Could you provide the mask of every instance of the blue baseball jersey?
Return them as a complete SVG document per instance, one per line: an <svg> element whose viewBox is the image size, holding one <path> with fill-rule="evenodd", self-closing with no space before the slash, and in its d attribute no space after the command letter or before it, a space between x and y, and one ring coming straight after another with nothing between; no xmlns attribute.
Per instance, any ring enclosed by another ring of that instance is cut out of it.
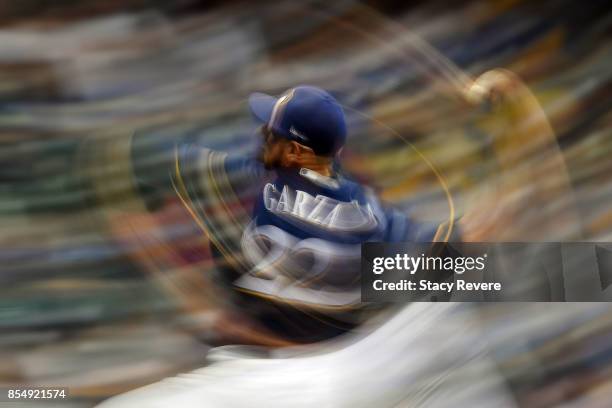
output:
<svg viewBox="0 0 612 408"><path fill-rule="evenodd" d="M324 243L346 245L358 245L364 242L428 242L434 239L439 224L418 222L397 209L382 204L372 190L338 173L327 177L305 168L266 170L257 160L242 156L234 156L207 148L195 143L170 144L164 137L135 138L133 145L134 157L155 157L146 161L134 161L137 184L145 196L158 196L148 192L157 190L160 184L170 186L178 196L210 240L216 254L223 256L233 268L243 271L250 269L244 258L244 235L269 225L266 231L275 230L294 242L314 239Z"/></svg>
<svg viewBox="0 0 612 408"><path fill-rule="evenodd" d="M371 189L338 174L332 177L327 177L305 168L278 169L268 173L257 160L241 157L235 157L195 145L182 145L177 148L176 161L174 172L175 186L182 187L184 201L189 203L207 227L209 235L218 235L221 246L231 235L236 242L241 231L249 224L258 226L271 225L299 239L315 238L339 244L357 244L369 242L433 241L439 224L418 222L392 207L382 205ZM238 250L238 243L228 244L228 250ZM251 204L253 209L245 208Z"/></svg>
<svg viewBox="0 0 612 408"><path fill-rule="evenodd" d="M427 229L423 224L419 225L397 211L383 207L371 190L342 176L327 177L305 168L297 169L280 169L276 171L277 176L274 181L266 183L259 195L254 207L253 216L256 226L273 225L300 239L316 238L336 243L355 244L371 241L393 242L418 239L424 241L433 239L436 229L432 226Z"/></svg>

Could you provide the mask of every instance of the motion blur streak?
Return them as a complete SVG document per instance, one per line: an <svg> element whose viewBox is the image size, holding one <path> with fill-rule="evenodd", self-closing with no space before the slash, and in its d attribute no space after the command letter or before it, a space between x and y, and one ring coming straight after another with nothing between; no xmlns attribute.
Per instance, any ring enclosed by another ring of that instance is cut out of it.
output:
<svg viewBox="0 0 612 408"><path fill-rule="evenodd" d="M362 407L381 406L489 406L512 407L514 403L503 387L503 381L484 352L478 325L466 308L451 304L434 304L418 303L404 309L370 334L357 334L349 341L341 341L330 344L321 343L307 354L302 350L286 349L268 359L224 352L222 348L209 356L214 362L206 368L165 380L161 383L163 387L156 390L144 388L108 401L109 407L129 407L137 405L151 407L195 405L197 401L208 407L241 406L262 406L278 407L346 406ZM435 353L430 352L433 343L436 347Z"/></svg>
<svg viewBox="0 0 612 408"><path fill-rule="evenodd" d="M346 172L376 190L387 202L419 219L439 222L449 220L449 199L432 166L444 177L461 221L468 226L467 240L573 240L612 241L612 91L612 14L606 1L518 1L420 2L340 0L326 7L316 2L223 2L131 0L50 2L23 0L0 4L0 359L0 387L19 384L70 386L72 406L90 406L110 396L209 364L201 374L220 378L196 391L221 405L232 391L243 401L265 397L277 405L436 406L456 400L455 406L605 406L612 398L612 309L606 304L411 305L401 310L388 310L347 335L325 343L260 351L218 351L205 358L211 346L234 344L285 346L293 344L261 328L234 305L232 295L219 288L207 238L176 195L157 190L155 182L171 178L172 144L179 140L238 155L250 155L257 145L244 99L255 89L277 94L299 83L311 83L329 90L347 107L350 136L342 157ZM469 103L483 83L493 78L480 74L499 67L514 74L509 100L495 106ZM245 187L232 202L203 198L208 209L235 208L252 203L254 192ZM203 220L226 233L233 224ZM136 171L148 177L145 189L134 180Z"/></svg>

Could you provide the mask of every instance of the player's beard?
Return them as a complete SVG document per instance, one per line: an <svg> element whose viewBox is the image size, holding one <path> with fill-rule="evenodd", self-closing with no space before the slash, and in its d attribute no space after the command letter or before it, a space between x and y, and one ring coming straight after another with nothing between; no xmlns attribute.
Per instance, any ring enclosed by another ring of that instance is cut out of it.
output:
<svg viewBox="0 0 612 408"><path fill-rule="evenodd" d="M269 155L266 150L267 150L265 145L263 144L261 145L260 145L257 151L256 157L256 161L257 160L263 164L265 168L269 170L269 160L267 160L267 156Z"/></svg>
<svg viewBox="0 0 612 408"><path fill-rule="evenodd" d="M259 151L258 160L262 162L265 169L270 170L280 167L282 163L282 157L281 152L278 148L278 146L262 145Z"/></svg>
<svg viewBox="0 0 612 408"><path fill-rule="evenodd" d="M265 169L267 170L271 170L280 167L281 162L280 159L276 159L272 157L271 158L269 154L264 153L263 155L263 159L262 161Z"/></svg>
<svg viewBox="0 0 612 408"><path fill-rule="evenodd" d="M270 153L266 146L261 146L258 151L256 158L257 160L261 162L266 170L270 170L276 167L277 167L277 165L276 161L272 158Z"/></svg>
<svg viewBox="0 0 612 408"><path fill-rule="evenodd" d="M259 146L257 150L256 156L256 160L257 160L263 164L266 170L272 170L275 166L274 160L272 160L271 155L270 149L264 140ZM261 130L257 130L260 134L261 137Z"/></svg>

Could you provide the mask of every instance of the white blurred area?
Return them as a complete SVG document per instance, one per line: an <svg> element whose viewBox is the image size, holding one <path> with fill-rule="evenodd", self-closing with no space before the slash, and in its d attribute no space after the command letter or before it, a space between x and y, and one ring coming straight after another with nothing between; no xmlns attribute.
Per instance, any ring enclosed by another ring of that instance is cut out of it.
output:
<svg viewBox="0 0 612 408"><path fill-rule="evenodd" d="M443 2L341 1L324 6L313 2L205 2L91 1L79 2L10 2L0 5L0 354L0 387L19 384L68 386L73 396L64 406L93 406L106 398L170 377L154 395L139 390L111 403L130 405L215 406L605 406L610 402L612 356L610 306L604 303L443 305L415 304L384 312L335 340L299 346L258 329L209 278L215 269L206 240L174 196L149 196L136 188L132 174L136 164L151 170L152 177L164 177L163 157L134 157L131 136L138 130L155 142L179 138L240 155L253 150L252 127L245 101L251 91L279 92L303 82L329 89L347 106L351 137L342 161L349 172L397 208L427 220L442 221L448 217L448 199L422 154L446 177L459 217L468 215L482 240L577 240L608 241L612 238L611 73L610 11L605 2L458 2L451 7ZM512 137L517 113L470 106L459 96L463 82L493 68L507 68L520 76L543 110L551 128L545 149L514 157L524 143L539 136L526 130L513 144L495 143ZM248 344L244 348L216 350L207 356L210 347Z"/></svg>
<svg viewBox="0 0 612 408"><path fill-rule="evenodd" d="M277 407L293 406L298 407L327 406L340 407L407 406L448 407L453 406L512 407L516 406L493 362L486 354L480 324L467 307L449 303L443 304L416 303L404 308L395 315L379 316L381 320L342 340L293 349L289 348L271 352L267 358L249 354L248 348L215 349L209 355L212 364L202 369L177 376L107 401L101 407L130 407L136 405L150 407L186 406L221 407L264 406Z"/></svg>

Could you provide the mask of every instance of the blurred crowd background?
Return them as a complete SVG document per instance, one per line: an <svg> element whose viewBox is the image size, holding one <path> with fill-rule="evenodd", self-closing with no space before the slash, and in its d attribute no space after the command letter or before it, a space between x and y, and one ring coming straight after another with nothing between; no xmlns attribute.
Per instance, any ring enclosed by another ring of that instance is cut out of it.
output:
<svg viewBox="0 0 612 408"><path fill-rule="evenodd" d="M296 84L313 84L330 90L345 106L351 135L342 159L348 173L375 188L384 200L423 219L446 220L449 210L445 193L425 157L449 184L459 216L479 207L484 218L499 202L477 207L499 184L511 185L513 201L549 182L560 188L500 222L486 240L612 241L612 9L606 1L374 1L294 2L106 0L62 1L20 0L0 3L0 330L0 384L68 385L76 397L71 404L87 406L114 394L202 365L211 345L238 343L282 344L250 333L222 290L206 279L213 266L206 239L176 198L139 190L133 179L133 166L143 166L163 178L169 170L156 165L158 157L134 154L133 134L145 134L150 141L190 140L215 149L248 155L257 147L245 99L253 90L277 94ZM612 309L606 304L498 304L481 306L479 312L497 362L516 400L523 406L609 406L612 390ZM542 106L556 137L552 154L564 164L533 173L500 165L494 140L514 124L506 113L467 104L461 98L462 85L485 71L502 67L518 73Z"/></svg>

